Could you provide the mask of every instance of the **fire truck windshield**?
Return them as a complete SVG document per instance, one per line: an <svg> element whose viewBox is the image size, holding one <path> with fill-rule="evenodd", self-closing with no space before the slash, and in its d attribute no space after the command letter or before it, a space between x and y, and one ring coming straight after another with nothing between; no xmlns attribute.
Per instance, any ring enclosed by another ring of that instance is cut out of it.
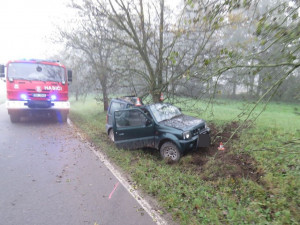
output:
<svg viewBox="0 0 300 225"><path fill-rule="evenodd" d="M9 79L14 79L19 80L17 79L26 80L33 80L46 81L63 82L65 81L64 76L64 69L63 67L45 64L35 63L23 63L15 62L9 64L7 70L7 75Z"/></svg>

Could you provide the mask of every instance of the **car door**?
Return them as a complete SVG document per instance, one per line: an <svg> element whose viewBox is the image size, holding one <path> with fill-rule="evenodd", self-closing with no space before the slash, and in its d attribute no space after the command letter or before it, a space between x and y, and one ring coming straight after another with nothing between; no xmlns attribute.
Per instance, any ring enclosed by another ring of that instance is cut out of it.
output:
<svg viewBox="0 0 300 225"><path fill-rule="evenodd" d="M136 149L146 147L154 147L154 131L155 127L154 122L148 117L139 109L135 108L136 109L129 109L117 111L114 112L114 124L113 124L115 143L118 147L128 149Z"/></svg>
<svg viewBox="0 0 300 225"><path fill-rule="evenodd" d="M117 101L112 101L108 110L107 115L107 123L111 128L113 125L113 120L114 112L118 110L124 109L126 107L125 103L124 103Z"/></svg>

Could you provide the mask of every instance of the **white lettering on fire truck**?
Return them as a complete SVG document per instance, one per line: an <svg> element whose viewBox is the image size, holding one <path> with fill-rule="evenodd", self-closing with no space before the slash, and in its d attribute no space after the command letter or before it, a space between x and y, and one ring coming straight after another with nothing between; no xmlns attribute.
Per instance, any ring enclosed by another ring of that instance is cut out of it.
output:
<svg viewBox="0 0 300 225"><path fill-rule="evenodd" d="M58 86L44 86L45 91L46 90L49 90L62 91L62 87Z"/></svg>

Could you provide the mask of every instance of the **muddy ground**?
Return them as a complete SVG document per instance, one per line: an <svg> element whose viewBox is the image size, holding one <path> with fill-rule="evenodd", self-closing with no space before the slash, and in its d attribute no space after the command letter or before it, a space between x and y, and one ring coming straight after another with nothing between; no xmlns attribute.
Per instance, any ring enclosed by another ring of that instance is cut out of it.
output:
<svg viewBox="0 0 300 225"><path fill-rule="evenodd" d="M219 127L214 124L209 124L211 131L211 147L205 148L195 149L186 153L179 162L179 167L184 171L192 171L192 173L197 173L203 180L212 181L217 180L220 178L231 178L235 179L240 178L249 179L259 183L261 178L264 174L258 167L258 163L249 154L236 151L233 151L232 144L234 142L239 141L241 132L248 126L240 127L238 132L234 134L230 141L228 141L235 130L239 127L239 122L233 121L221 127ZM159 152L152 149L145 148L143 151L155 156L156 160L161 160ZM103 140L110 144L111 143L106 133L102 133ZM224 143L225 150L221 151L217 148L220 146L220 142ZM133 164L137 162L139 158L132 158L131 163ZM174 165L172 161L166 161L170 166Z"/></svg>
<svg viewBox="0 0 300 225"><path fill-rule="evenodd" d="M216 180L220 178L241 178L250 179L258 183L263 175L263 171L258 170L257 162L249 154L243 153L239 153L233 152L231 144L233 141L237 141L241 138L239 135L241 131L234 134L231 140L227 143L233 132L239 127L239 123L234 121L227 124L223 127L218 127L213 124L210 124L211 132L211 138L212 142L210 148L203 148L193 151L189 153L190 157L188 157L188 163L196 167L196 172L199 173L200 177L205 180ZM226 143L225 148L225 150L218 150L219 145L220 147L220 142ZM183 163L186 164L187 162Z"/></svg>

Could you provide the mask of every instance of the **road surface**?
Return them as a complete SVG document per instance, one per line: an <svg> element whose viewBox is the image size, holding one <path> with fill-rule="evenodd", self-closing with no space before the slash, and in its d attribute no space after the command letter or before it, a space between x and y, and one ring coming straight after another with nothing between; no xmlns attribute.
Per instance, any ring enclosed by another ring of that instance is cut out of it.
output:
<svg viewBox="0 0 300 225"><path fill-rule="evenodd" d="M156 224L150 216L105 165L84 142L78 136L72 127L67 124L60 124L45 120L26 120L15 124L11 123L4 104L0 104L0 225L83 225L87 224L96 225L145 225Z"/></svg>

